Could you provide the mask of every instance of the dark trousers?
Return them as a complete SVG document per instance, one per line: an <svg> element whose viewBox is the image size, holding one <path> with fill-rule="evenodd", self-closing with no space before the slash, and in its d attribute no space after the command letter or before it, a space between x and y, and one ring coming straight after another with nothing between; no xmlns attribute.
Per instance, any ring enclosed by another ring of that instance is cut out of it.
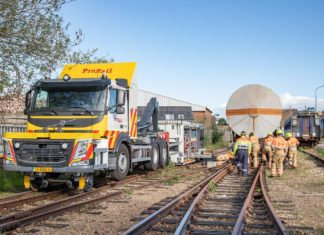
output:
<svg viewBox="0 0 324 235"><path fill-rule="evenodd" d="M238 149L236 155L236 164L238 171L242 171L243 176L247 176L248 170L248 150L244 149Z"/></svg>

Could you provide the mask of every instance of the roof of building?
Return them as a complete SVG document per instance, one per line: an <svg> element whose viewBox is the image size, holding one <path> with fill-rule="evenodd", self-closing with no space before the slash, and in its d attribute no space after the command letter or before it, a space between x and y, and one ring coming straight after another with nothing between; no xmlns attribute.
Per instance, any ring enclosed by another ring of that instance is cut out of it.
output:
<svg viewBox="0 0 324 235"><path fill-rule="evenodd" d="M158 94L151 92L139 89L137 89L138 93L138 106L145 106L149 101L151 97L156 97L159 102L160 106L173 106L177 107L184 106L190 106L192 109L192 111L205 111L212 112L212 110L205 106L196 104L178 99L177 99L163 95Z"/></svg>
<svg viewBox="0 0 324 235"><path fill-rule="evenodd" d="M192 108L189 106L161 106L160 105L159 110L158 120L179 120L190 121L194 121L194 118L192 112ZM141 117L146 107L140 106L138 108L138 114L139 118Z"/></svg>

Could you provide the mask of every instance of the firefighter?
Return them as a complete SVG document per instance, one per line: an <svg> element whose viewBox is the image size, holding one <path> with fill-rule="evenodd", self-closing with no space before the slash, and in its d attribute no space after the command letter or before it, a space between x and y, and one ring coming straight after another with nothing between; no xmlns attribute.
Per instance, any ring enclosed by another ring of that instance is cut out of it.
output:
<svg viewBox="0 0 324 235"><path fill-rule="evenodd" d="M269 132L264 140L264 144L262 154L262 160L265 162L267 162L267 168L270 169L271 169L272 155L273 155L271 146L273 138L273 136L272 132Z"/></svg>
<svg viewBox="0 0 324 235"><path fill-rule="evenodd" d="M289 165L296 169L297 166L297 146L299 145L299 141L294 137L293 137L291 133L287 132L286 135L288 146L288 153Z"/></svg>
<svg viewBox="0 0 324 235"><path fill-rule="evenodd" d="M252 154L251 158L253 161L253 167L256 168L258 167L258 158L260 150L260 146L259 141L257 137L255 137L253 132L252 132L249 134L249 138L252 145Z"/></svg>
<svg viewBox="0 0 324 235"><path fill-rule="evenodd" d="M248 158L251 153L251 144L250 140L246 137L246 132L242 130L240 138L237 139L234 145L233 151L235 156L236 156L236 164L239 174L242 170L242 175L245 176L249 175L248 174Z"/></svg>
<svg viewBox="0 0 324 235"><path fill-rule="evenodd" d="M272 145L271 143L273 153L271 169L271 176L273 177L277 176L277 172L278 174L278 176L282 176L283 172L283 164L285 157L287 153L288 148L288 144L286 140L282 137L282 130L278 129L276 132L276 136L272 141Z"/></svg>

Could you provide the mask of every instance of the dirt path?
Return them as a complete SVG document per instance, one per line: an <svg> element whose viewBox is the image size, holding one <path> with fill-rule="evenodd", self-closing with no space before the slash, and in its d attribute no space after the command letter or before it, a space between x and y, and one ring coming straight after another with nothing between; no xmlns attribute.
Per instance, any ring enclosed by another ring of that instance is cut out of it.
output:
<svg viewBox="0 0 324 235"><path fill-rule="evenodd" d="M280 217L282 218L285 225L293 230L298 234L324 234L324 167L317 164L310 157L305 155L306 154L299 153L298 158L299 167L295 170L290 169L285 171L283 176L279 178L279 177L272 178L268 177L267 180L270 196L271 199ZM271 174L268 170L267 175Z"/></svg>

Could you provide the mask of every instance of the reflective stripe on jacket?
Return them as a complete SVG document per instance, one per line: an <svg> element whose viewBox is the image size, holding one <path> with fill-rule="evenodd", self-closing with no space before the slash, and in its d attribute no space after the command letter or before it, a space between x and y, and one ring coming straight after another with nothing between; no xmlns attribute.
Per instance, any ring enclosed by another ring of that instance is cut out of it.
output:
<svg viewBox="0 0 324 235"><path fill-rule="evenodd" d="M238 149L248 150L248 154L252 153L251 152L251 143L249 139L245 137L240 137L240 138L236 140L233 151L235 155Z"/></svg>

